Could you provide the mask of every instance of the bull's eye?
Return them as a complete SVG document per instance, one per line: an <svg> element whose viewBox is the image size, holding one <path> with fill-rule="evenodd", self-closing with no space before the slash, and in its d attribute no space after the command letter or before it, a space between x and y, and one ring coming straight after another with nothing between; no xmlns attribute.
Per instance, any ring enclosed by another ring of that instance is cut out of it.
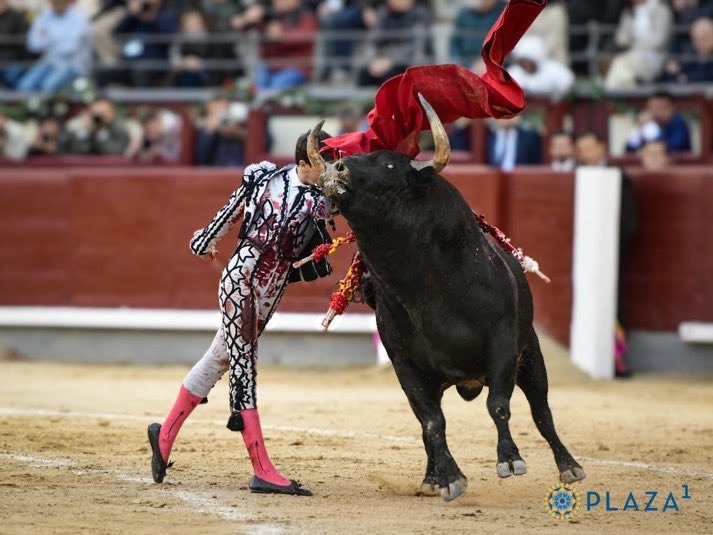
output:
<svg viewBox="0 0 713 535"><path fill-rule="evenodd" d="M394 164L392 163L388 163L387 166L389 169L393 169L394 168Z"/></svg>

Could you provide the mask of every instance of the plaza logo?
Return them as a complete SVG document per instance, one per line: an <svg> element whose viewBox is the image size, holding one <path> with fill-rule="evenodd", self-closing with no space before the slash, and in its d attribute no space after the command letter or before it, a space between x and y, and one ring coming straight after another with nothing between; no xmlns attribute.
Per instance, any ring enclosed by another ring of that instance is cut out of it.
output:
<svg viewBox="0 0 713 535"><path fill-rule="evenodd" d="M578 491L571 485L558 483L549 488L545 497L545 504L547 512L554 518L559 520L572 519L582 508L587 511L596 510L608 512L660 512L679 511L683 500L691 499L688 485L681 485L682 490L677 492L655 490L631 491L620 496L608 491L586 491L586 500L582 500Z"/></svg>
<svg viewBox="0 0 713 535"><path fill-rule="evenodd" d="M680 510L680 504L682 500L687 500L691 498L688 485L682 485L682 492L664 492L656 490L651 490L636 492L630 490L624 499L615 497L608 491L602 493L594 491L586 491L586 510L598 509L609 512L624 511L663 512Z"/></svg>
<svg viewBox="0 0 713 535"><path fill-rule="evenodd" d="M548 511L553 518L560 520L568 519L574 517L580 508L580 501L579 494L575 488L567 484L557 484L550 487L547 492L545 499L545 504Z"/></svg>

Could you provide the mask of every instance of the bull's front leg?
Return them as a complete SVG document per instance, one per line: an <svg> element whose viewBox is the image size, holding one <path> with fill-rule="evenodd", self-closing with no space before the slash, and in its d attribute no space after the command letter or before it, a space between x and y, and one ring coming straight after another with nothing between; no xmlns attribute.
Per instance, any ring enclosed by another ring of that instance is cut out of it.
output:
<svg viewBox="0 0 713 535"><path fill-rule="evenodd" d="M444 500L450 501L461 495L467 489L467 480L458 467L447 446L445 430L446 425L445 418L441 409L442 388L440 382L425 374L411 363L401 358L395 358L393 362L396 374L414 412L422 426L424 443L428 459L428 463L426 476L421 487L421 493L426 494L437 485Z"/></svg>

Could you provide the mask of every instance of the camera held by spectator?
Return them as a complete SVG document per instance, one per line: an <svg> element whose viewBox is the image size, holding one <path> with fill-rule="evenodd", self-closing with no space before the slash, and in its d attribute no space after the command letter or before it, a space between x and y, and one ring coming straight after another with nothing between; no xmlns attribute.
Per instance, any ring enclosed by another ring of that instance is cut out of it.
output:
<svg viewBox="0 0 713 535"><path fill-rule="evenodd" d="M67 134L63 144L64 152L69 154L92 155L123 155L129 143L129 133L125 126L118 120L114 106L108 99L99 99L89 105L87 109L67 125Z"/></svg>
<svg viewBox="0 0 713 535"><path fill-rule="evenodd" d="M639 149L648 141L660 139L664 141L669 151L691 151L691 145L689 128L685 120L677 110L672 96L664 92L657 92L647 100L646 108L639 113L637 126L628 136L626 150L631 152Z"/></svg>
<svg viewBox="0 0 713 535"><path fill-rule="evenodd" d="M246 132L246 123L248 115L248 106L241 102L230 102L224 98L208 102L205 119L202 126L198 131L198 138L195 157L196 161L199 165L214 166L244 165L244 143Z"/></svg>
<svg viewBox="0 0 713 535"><path fill-rule="evenodd" d="M62 131L60 123L58 119L53 117L49 117L41 120L39 124L35 138L30 149L30 155L43 156L58 155L62 136Z"/></svg>

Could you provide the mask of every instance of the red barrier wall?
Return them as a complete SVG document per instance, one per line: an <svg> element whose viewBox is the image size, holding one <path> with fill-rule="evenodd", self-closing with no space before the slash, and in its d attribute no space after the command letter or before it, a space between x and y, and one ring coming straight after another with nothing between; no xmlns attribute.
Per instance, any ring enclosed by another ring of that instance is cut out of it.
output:
<svg viewBox="0 0 713 535"><path fill-rule="evenodd" d="M166 167L116 168L0 169L0 305L36 305L216 308L218 275L210 264L191 255L187 244L194 230L206 224L240 181L237 171ZM705 168L689 168L653 175L632 172L639 206L640 230L625 264L625 311L631 328L673 331L682 320L713 320L713 252L706 246L713 232L713 171ZM568 338L571 304L571 291L573 175L553 173L545 168L522 169L507 175L483 166L451 165L446 174L474 207L510 235L515 243L540 262L541 267L553 280L551 286L531 277L538 324L564 342ZM331 291L344 272L354 249L346 245L333 258L335 276L309 285L290 285L281 310L324 312ZM236 245L233 232L218 245L223 262ZM340 220L338 231L343 234L347 226Z"/></svg>

